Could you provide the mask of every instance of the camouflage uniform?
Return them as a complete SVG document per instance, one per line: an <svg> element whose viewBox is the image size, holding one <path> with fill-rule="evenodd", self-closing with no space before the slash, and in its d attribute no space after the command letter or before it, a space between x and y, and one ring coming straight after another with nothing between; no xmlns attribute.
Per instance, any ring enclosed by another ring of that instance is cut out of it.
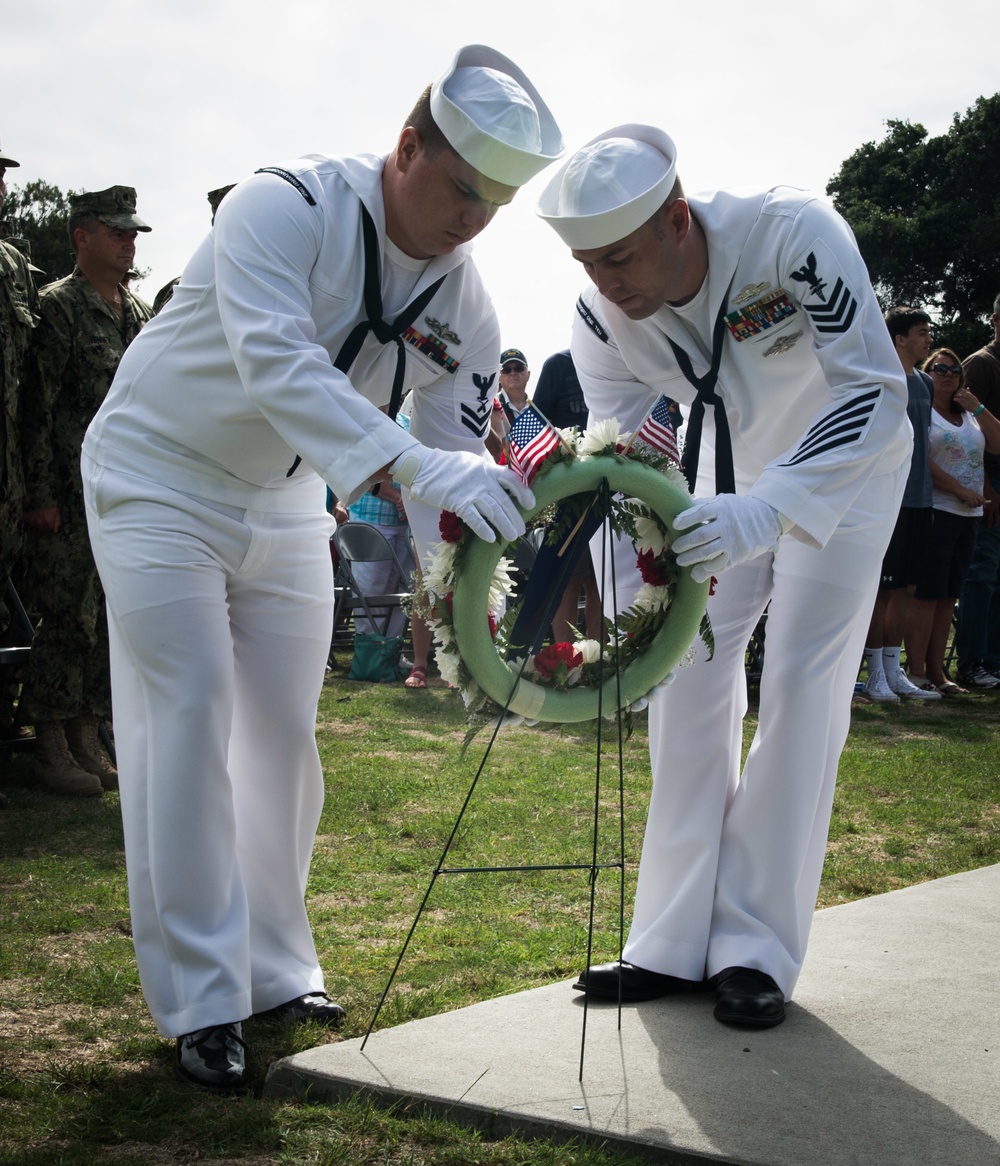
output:
<svg viewBox="0 0 1000 1166"><path fill-rule="evenodd" d="M7 242L0 242L0 391L2 395L2 411L0 415L0 631L7 626L7 614L3 602L2 586L20 552L22 535L21 515L24 491L20 445L21 411L21 385L32 331L38 320L38 296L28 262L20 252Z"/></svg>
<svg viewBox="0 0 1000 1166"><path fill-rule="evenodd" d="M12 573L21 551L23 532L22 517L24 487L20 443L22 385L31 335L38 318L38 295L31 272L31 266L20 252L6 242L0 242L0 394L0 634L10 625L10 613L5 603L6 579ZM10 664L0 667L0 737L14 736L15 702L19 684L19 672ZM0 805L5 803L0 794Z"/></svg>
<svg viewBox="0 0 1000 1166"><path fill-rule="evenodd" d="M85 712L109 718L111 701L104 595L90 549L80 475L80 450L86 429L106 395L123 352L152 314L149 306L121 285L122 315L121 319L78 268L70 275L41 289L40 318L31 351L32 391L25 397L23 431L26 511L59 507L62 528L56 533L28 529L25 548L30 570L29 601L42 617L34 638L21 714L25 722L67 721Z"/></svg>

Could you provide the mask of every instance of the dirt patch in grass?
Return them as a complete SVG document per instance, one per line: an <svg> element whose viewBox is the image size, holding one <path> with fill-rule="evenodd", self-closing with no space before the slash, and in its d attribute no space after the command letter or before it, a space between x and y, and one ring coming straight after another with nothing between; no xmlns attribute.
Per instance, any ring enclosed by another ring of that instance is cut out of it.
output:
<svg viewBox="0 0 1000 1166"><path fill-rule="evenodd" d="M31 982L6 980L4 985L5 997L17 1003L0 1011L0 1042L8 1045L3 1058L6 1069L17 1076L50 1071L54 1063L88 1063L110 1065L124 1071L135 1066L116 1058L120 1048L120 1038L113 1020L115 1010L50 1001L39 1003L33 999ZM81 1036L74 1032L77 1023L84 1023L94 1032L107 1031L109 1036Z"/></svg>

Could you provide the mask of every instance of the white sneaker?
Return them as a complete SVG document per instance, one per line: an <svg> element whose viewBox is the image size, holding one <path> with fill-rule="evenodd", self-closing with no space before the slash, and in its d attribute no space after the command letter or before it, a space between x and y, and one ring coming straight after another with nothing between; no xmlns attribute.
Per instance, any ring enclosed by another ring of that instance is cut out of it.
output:
<svg viewBox="0 0 1000 1166"><path fill-rule="evenodd" d="M869 675L862 690L863 695L873 702L884 703L897 702L899 698L889 685L884 673L881 669Z"/></svg>
<svg viewBox="0 0 1000 1166"><path fill-rule="evenodd" d="M924 700L941 700L941 693L934 688L923 688L912 683L901 668L897 668L894 676L886 678L888 685L900 698Z"/></svg>

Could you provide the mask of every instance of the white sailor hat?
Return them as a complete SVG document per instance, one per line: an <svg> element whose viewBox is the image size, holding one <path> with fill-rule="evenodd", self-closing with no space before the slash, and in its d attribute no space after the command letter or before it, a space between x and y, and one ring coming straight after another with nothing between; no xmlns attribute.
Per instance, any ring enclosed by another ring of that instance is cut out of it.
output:
<svg viewBox="0 0 1000 1166"><path fill-rule="evenodd" d="M576 152L553 177L540 197L536 213L552 226L570 248L584 250L606 246L626 237L646 222L668 197L676 179L676 149L669 135L653 127L637 124L626 124L612 128L597 136Z"/></svg>
<svg viewBox="0 0 1000 1166"><path fill-rule="evenodd" d="M462 158L487 178L511 186L522 186L565 152L560 130L547 106L524 73L509 59L486 45L468 45L459 50L446 73L432 85L430 97L431 115L449 143Z"/></svg>

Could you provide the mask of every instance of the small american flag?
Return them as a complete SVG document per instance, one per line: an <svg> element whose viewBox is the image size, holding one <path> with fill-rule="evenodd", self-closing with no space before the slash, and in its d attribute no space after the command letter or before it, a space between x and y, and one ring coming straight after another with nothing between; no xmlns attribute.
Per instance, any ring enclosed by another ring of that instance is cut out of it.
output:
<svg viewBox="0 0 1000 1166"><path fill-rule="evenodd" d="M559 431L530 403L513 422L509 435L509 464L526 485L530 483L541 464L551 452L560 445Z"/></svg>
<svg viewBox="0 0 1000 1166"><path fill-rule="evenodd" d="M680 459L675 432L671 421L671 400L665 395L661 395L656 402L634 435L633 441L641 441L669 457L680 465Z"/></svg>

